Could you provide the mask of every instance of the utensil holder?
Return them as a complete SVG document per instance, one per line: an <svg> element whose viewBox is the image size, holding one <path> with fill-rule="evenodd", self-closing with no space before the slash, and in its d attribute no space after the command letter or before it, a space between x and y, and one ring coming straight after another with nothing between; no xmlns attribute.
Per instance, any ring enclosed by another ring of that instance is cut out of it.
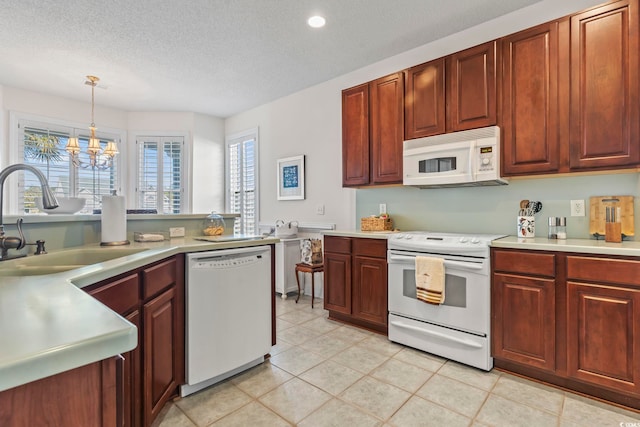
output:
<svg viewBox="0 0 640 427"><path fill-rule="evenodd" d="M535 216L517 216L517 234L518 238L531 238L535 237Z"/></svg>
<svg viewBox="0 0 640 427"><path fill-rule="evenodd" d="M606 222L605 225L605 241L608 242L619 243L622 241L621 222Z"/></svg>

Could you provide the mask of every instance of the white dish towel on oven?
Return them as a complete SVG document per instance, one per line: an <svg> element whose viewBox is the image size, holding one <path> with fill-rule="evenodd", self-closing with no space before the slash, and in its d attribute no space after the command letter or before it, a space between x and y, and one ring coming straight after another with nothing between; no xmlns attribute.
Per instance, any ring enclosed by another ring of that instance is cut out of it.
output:
<svg viewBox="0 0 640 427"><path fill-rule="evenodd" d="M444 260L441 258L417 256L415 260L416 284L416 296L418 300L431 304L439 305L444 303L445 299L445 283Z"/></svg>

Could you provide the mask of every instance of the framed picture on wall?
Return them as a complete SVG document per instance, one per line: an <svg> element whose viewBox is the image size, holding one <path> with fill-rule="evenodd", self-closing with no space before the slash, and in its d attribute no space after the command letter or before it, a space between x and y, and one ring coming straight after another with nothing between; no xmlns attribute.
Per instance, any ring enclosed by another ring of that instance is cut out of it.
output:
<svg viewBox="0 0 640 427"><path fill-rule="evenodd" d="M305 155L284 158L277 160L277 200L301 200L305 198L304 171L304 167Z"/></svg>

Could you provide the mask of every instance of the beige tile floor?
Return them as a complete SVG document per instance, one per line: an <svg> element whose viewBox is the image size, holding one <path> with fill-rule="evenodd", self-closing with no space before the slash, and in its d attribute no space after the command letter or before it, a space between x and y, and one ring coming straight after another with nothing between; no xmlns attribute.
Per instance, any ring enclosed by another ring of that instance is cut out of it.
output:
<svg viewBox="0 0 640 427"><path fill-rule="evenodd" d="M328 320L321 300L315 299L315 308L311 310L309 297L302 297L297 305L294 298L284 299L276 299L278 345L273 347L270 360L252 369L202 391L166 405L154 424L155 427L256 426L398 426L527 426L587 427L591 426L640 427L640 414L625 410L494 370L488 373L390 342L383 336Z"/></svg>

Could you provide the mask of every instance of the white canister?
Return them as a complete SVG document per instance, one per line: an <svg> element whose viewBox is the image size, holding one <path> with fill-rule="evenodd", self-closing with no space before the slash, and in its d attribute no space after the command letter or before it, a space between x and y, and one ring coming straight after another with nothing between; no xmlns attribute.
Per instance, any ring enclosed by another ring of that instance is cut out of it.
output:
<svg viewBox="0 0 640 427"><path fill-rule="evenodd" d="M517 234L518 238L531 238L535 237L535 216L517 216Z"/></svg>

